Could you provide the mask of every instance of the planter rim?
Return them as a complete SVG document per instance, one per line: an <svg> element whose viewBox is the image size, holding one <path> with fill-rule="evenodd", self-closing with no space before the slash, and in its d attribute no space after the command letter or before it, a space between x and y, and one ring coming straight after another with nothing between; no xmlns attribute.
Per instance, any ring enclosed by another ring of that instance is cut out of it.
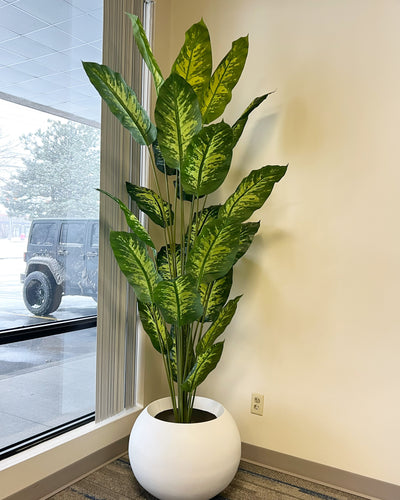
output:
<svg viewBox="0 0 400 500"><path fill-rule="evenodd" d="M194 423L187 424L187 423L166 422L162 420L157 420L160 424L167 425L182 425L191 427L196 426L210 425L224 415L226 411L223 405L216 401L205 397L195 396L194 408L203 410L211 413L215 415L216 419L204 422ZM172 409L172 402L170 397L165 397L151 402L144 410L150 417L155 418L156 415L163 411Z"/></svg>

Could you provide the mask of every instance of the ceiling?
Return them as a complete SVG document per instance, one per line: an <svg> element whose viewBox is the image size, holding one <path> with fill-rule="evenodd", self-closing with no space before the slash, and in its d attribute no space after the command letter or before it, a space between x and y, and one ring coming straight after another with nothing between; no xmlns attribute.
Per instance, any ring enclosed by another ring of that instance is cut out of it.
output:
<svg viewBox="0 0 400 500"><path fill-rule="evenodd" d="M54 108L61 116L74 117L84 121L100 123L100 98L89 82L80 61L90 61L101 62L102 38L102 0L0 0L0 97L18 102L31 101L32 106Z"/></svg>

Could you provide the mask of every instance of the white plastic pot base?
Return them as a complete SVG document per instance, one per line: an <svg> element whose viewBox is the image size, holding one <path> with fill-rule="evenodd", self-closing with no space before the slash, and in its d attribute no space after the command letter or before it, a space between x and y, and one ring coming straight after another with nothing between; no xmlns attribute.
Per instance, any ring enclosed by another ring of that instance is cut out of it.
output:
<svg viewBox="0 0 400 500"><path fill-rule="evenodd" d="M217 418L207 422L192 424L180 424L165 422L154 418L159 412L172 408L170 397L157 400L144 409L136 421L131 432L129 444L129 458L134 475L143 488L160 500L207 500L215 496L228 486L237 472L241 455L241 441L237 427L230 413L220 404L208 398L196 397L194 407L214 414Z"/></svg>

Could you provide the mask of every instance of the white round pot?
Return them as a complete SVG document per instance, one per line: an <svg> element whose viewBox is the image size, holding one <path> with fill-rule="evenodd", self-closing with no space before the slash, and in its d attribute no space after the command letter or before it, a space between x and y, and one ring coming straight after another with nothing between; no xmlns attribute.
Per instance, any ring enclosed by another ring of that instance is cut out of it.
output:
<svg viewBox="0 0 400 500"><path fill-rule="evenodd" d="M160 399L147 406L138 417L132 429L129 442L129 458L134 475L143 488L160 500L208 500L226 488L235 476L241 456L241 441L238 429L231 415L221 404L208 398L196 397L194 407L214 414L217 418L207 422L188 424L170 423L154 418L157 414L172 407L170 398Z"/></svg>

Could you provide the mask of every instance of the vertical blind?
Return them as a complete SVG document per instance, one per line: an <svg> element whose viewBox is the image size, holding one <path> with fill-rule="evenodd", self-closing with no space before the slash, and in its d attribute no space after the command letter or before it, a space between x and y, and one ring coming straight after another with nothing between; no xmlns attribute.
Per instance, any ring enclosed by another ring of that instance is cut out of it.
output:
<svg viewBox="0 0 400 500"><path fill-rule="evenodd" d="M109 242L109 230L127 230L124 215L115 202L102 195L100 205L100 236L98 317L97 352L96 417L96 421L100 421L135 405L135 357L136 335L136 304L134 294L127 284L115 261ZM131 22L126 12L137 14L142 21L144 16L152 16L148 6L141 0L104 0L104 30L103 63L120 73L141 100L143 92L142 79L142 61L134 41ZM125 181L137 183L141 181L141 149L103 103L102 109L101 160L100 187L128 203ZM150 26L148 19L143 21L145 25Z"/></svg>

